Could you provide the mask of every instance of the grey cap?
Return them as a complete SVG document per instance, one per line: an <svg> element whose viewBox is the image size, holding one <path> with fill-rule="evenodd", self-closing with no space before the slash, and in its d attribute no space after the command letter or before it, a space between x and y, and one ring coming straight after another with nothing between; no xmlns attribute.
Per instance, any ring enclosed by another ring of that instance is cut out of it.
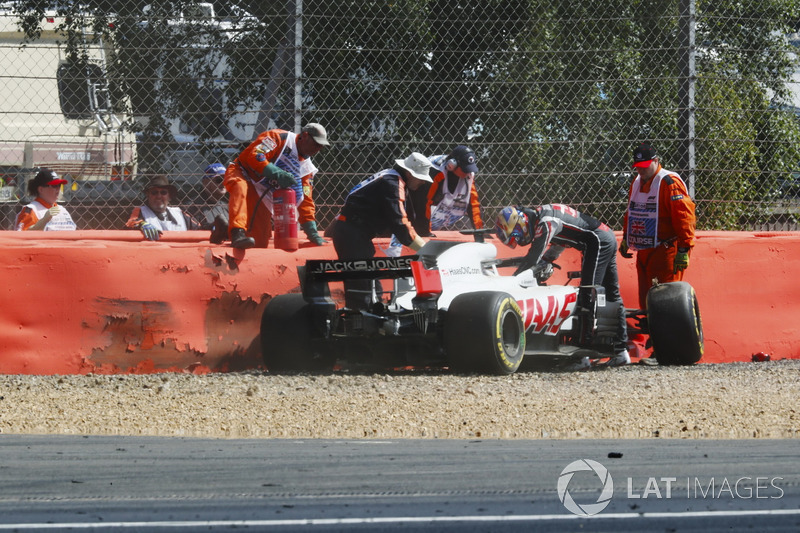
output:
<svg viewBox="0 0 800 533"><path fill-rule="evenodd" d="M323 146L329 146L330 144L327 138L327 133L325 129L321 124L317 123L309 123L301 129L302 133L308 133L312 138L315 142Z"/></svg>

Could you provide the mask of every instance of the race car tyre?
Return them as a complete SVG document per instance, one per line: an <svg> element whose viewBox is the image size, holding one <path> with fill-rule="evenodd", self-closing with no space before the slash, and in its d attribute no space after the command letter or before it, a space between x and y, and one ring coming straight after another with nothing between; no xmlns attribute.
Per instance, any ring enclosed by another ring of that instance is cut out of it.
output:
<svg viewBox="0 0 800 533"><path fill-rule="evenodd" d="M699 361L703 355L704 341L702 325L699 308L695 292L688 282L679 281L659 284L651 288L647 295L647 321L655 358L662 365L690 365Z"/></svg>
<svg viewBox="0 0 800 533"><path fill-rule="evenodd" d="M301 294L286 294L273 297L267 305L262 315L260 331L262 355L263 360L269 371L277 372L288 371L311 371L332 368L332 362L315 354L311 344L312 329L311 322L311 306L306 302Z"/></svg>
<svg viewBox="0 0 800 533"><path fill-rule="evenodd" d="M519 367L525 352L525 332L519 307L513 297L503 292L487 292L464 293L456 297L451 303L444 319L443 338L444 346L451 369L458 372L482 372L502 375L514 373Z"/></svg>

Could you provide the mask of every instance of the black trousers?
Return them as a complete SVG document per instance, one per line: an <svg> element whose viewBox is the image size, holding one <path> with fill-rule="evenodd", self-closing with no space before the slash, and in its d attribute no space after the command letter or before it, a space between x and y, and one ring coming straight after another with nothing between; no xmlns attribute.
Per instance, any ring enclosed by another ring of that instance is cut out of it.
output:
<svg viewBox="0 0 800 533"><path fill-rule="evenodd" d="M615 234L611 231L604 231L599 229L594 231L595 239L588 239L583 253L581 285L600 285L604 287L607 301L612 302L620 302L621 300L616 259L617 244ZM627 325L623 306L621 306L618 321L617 342L615 348L619 350L626 349L628 340L627 333Z"/></svg>
<svg viewBox="0 0 800 533"><path fill-rule="evenodd" d="M344 260L361 259L374 257L376 250L372 240L374 235L363 226L346 221L337 220L332 229L331 236L338 258ZM344 282L345 300L345 306L352 309L365 309L369 307L374 284L374 280L350 280Z"/></svg>

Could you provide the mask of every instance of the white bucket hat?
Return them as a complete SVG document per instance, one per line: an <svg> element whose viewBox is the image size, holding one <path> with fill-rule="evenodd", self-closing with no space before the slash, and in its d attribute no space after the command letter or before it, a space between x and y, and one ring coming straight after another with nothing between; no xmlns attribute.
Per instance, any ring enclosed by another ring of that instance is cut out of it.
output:
<svg viewBox="0 0 800 533"><path fill-rule="evenodd" d="M410 172L415 177L420 180L433 183L433 181L429 175L428 171L432 166L431 162L425 156L418 152L413 152L404 160L395 160L395 163L402 168Z"/></svg>

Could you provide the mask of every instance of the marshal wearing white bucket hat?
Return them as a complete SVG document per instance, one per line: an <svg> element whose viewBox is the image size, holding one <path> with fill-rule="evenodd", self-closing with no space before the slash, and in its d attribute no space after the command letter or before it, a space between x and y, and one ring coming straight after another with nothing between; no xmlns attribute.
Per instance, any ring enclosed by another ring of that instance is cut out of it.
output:
<svg viewBox="0 0 800 533"><path fill-rule="evenodd" d="M420 180L432 183L433 181L429 174L429 169L431 169L432 165L428 158L418 152L413 152L403 160L398 159L394 161L397 165L411 173L411 175Z"/></svg>
<svg viewBox="0 0 800 533"><path fill-rule="evenodd" d="M400 244L418 252L426 241L417 234L409 220L407 209L412 207L407 202L408 194L432 182L429 171L433 166L428 158L418 152L412 152L407 158L394 160L394 166L379 171L354 186L347 195L342 209L330 231L337 257L342 260L363 259L375 256L376 250L373 239L377 237L387 237L394 235ZM351 309L368 309L372 302L373 281L366 279L344 281L345 305Z"/></svg>

